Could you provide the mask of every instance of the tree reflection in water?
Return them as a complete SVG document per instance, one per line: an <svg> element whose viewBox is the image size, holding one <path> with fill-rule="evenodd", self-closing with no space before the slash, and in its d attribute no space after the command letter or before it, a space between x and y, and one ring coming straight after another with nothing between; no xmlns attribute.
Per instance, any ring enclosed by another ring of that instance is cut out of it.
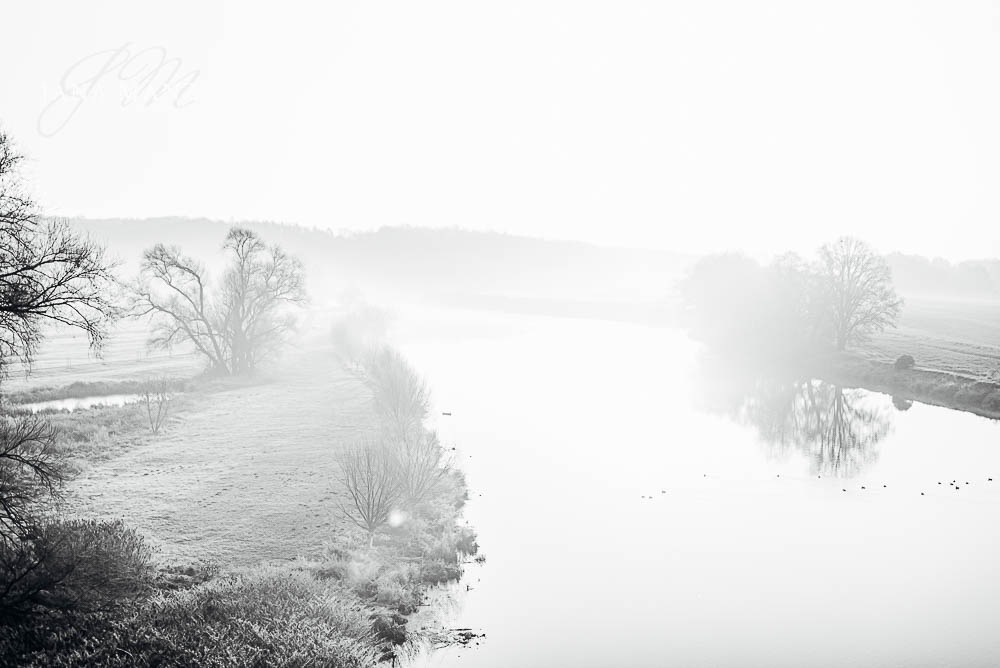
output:
<svg viewBox="0 0 1000 668"><path fill-rule="evenodd" d="M757 378L743 387L737 395L729 394L728 399L715 406L734 420L756 427L762 441L770 447L773 455L783 458L797 451L809 459L812 474L853 477L878 458L878 443L891 431L891 416L886 407L873 403L864 391L848 389L814 380L779 380L771 378Z"/></svg>

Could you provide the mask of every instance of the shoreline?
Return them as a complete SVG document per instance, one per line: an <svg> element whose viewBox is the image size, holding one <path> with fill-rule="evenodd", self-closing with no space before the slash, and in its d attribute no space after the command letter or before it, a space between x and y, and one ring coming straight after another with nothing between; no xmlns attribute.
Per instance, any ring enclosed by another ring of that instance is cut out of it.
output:
<svg viewBox="0 0 1000 668"><path fill-rule="evenodd" d="M989 419L1000 420L1000 384L976 380L950 373L918 368L898 371L892 364L869 360L850 353L840 353L814 359L809 365L810 373L820 380L842 386L883 393L901 399L975 414Z"/></svg>
<svg viewBox="0 0 1000 668"><path fill-rule="evenodd" d="M421 522L381 527L371 545L338 511L335 499L345 491L336 481L338 449L377 429L384 418L373 411L371 388L347 370L330 347L305 350L285 364L281 374L245 379L197 377L173 380L178 389L161 432L151 432L141 403L38 414L59 430L58 453L71 464L59 510L74 520L100 522L118 515L151 549L151 580L142 600L120 603L117 613L107 618L87 614L55 619L52 633L91 633L102 646L86 659L103 666L104 651L150 652L118 637L143 637L155 621L140 610L166 606L172 615L160 620L155 650L205 658L219 650L204 633L189 626L213 600L225 600L225 611L213 613L211 628L226 633L267 620L274 637L243 641L246 647L280 663L294 654L294 643L284 644L300 619L323 630L303 637L326 659L335 656L371 658L371 663L401 658L427 634L410 619L436 586L456 582L477 549L474 531L461 515L469 490L460 469L451 469L421 506ZM13 395L16 400L47 399L139 389L132 380L102 381L30 388ZM0 654L0 663L18 662L39 646L28 636ZM76 648L69 639L63 645L53 639L47 656L62 659Z"/></svg>

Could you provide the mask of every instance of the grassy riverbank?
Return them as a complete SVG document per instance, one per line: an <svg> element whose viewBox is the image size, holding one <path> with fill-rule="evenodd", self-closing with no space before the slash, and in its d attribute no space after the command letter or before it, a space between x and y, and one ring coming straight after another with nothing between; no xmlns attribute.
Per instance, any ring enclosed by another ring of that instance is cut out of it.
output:
<svg viewBox="0 0 1000 668"><path fill-rule="evenodd" d="M973 413L1000 420L1000 301L992 299L950 299L912 298L907 300L899 326L875 337L872 341L852 352L819 357L811 362L811 372L820 379L843 386L856 387L892 395L904 401L914 401ZM913 369L896 369L893 362L903 354L914 357L915 364Z"/></svg>
<svg viewBox="0 0 1000 668"><path fill-rule="evenodd" d="M463 556L475 552L474 536L459 520L466 493L463 477L455 471L412 520L377 535L373 546L338 513L337 451L377 428L369 389L341 366L330 349L313 349L296 354L278 374L248 382L193 380L172 401L169 418L159 434L151 433L142 404L46 415L60 431L58 450L74 471L62 494L61 515L88 521L121 520L136 531L143 547L136 550L134 597L106 601L97 609L51 612L0 628L0 663L15 665L119 666L168 665L367 665L389 657L411 638L405 618L421 604L427 587L458 577ZM53 387L33 393L29 387L20 398L58 398L79 394L81 387ZM125 386L109 379L107 390Z"/></svg>
<svg viewBox="0 0 1000 668"><path fill-rule="evenodd" d="M901 401L912 401L974 413L989 418L1000 419L1000 384L963 377L955 374L919 368L909 369L896 369L892 364L866 359L856 354L839 354L816 359L813 364L813 375L820 379L840 386L860 388L891 395Z"/></svg>
<svg viewBox="0 0 1000 668"><path fill-rule="evenodd" d="M1000 299L952 299L911 297L906 300L898 327L881 333L857 351L860 357L880 364L892 364L899 355L908 354L914 357L918 369L948 374L977 381L1000 382Z"/></svg>

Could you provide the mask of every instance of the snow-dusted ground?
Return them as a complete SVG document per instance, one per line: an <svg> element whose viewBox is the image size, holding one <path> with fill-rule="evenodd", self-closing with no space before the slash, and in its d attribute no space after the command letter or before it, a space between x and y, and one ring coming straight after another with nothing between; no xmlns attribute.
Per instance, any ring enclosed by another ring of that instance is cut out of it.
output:
<svg viewBox="0 0 1000 668"><path fill-rule="evenodd" d="M334 500L334 452L342 444L358 437L372 422L366 389L341 367L331 350L313 349L297 354L267 383L193 396L182 414L175 415L163 433L146 436L118 455L88 466L69 484L67 505L86 517L122 517L159 547L165 563L179 563L205 558L227 566L251 565L262 560L287 559L317 551L338 529Z"/></svg>

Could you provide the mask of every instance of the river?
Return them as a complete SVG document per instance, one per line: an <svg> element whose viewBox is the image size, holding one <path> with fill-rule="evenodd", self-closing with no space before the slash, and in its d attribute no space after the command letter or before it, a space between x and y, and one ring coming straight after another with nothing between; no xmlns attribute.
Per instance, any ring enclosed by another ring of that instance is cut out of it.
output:
<svg viewBox="0 0 1000 668"><path fill-rule="evenodd" d="M707 379L697 346L676 330L601 321L451 313L431 326L406 327L401 348L427 377L435 396L435 426L467 475L472 495L465 514L478 533L485 564L470 564L462 582L444 592L444 624L485 634L476 644L424 652L411 663L417 666L503 667L518 666L990 666L1000 664L1000 577L1000 424L976 416L812 382L730 383Z"/></svg>

